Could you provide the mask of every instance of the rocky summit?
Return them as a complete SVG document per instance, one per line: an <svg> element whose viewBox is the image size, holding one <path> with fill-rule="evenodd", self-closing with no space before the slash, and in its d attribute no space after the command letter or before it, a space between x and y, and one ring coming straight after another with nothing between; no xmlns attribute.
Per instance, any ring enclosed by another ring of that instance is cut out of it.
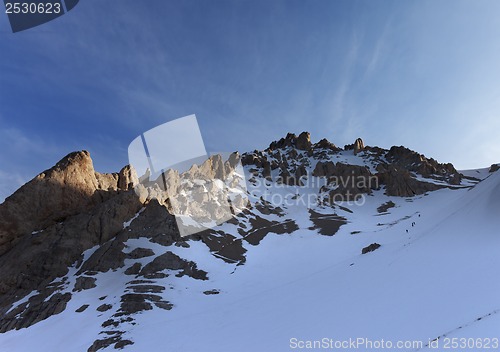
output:
<svg viewBox="0 0 500 352"><path fill-rule="evenodd" d="M314 144L306 131L273 141L266 150L231 154L226 160L218 154L182 173L171 169L155 180L149 180L129 166L112 175L96 172L88 151L73 152L14 192L0 207L0 351L56 351L98 351L121 349L133 351L196 350L232 351L239 340L238 350L288 350L287 341L301 330L346 337L373 332L384 333L383 326L391 326L400 338L414 331L424 341L465 331L471 326L486 333L496 326L499 288L492 276L483 290L481 306L476 309L467 291L454 290L455 279L482 291L475 283L483 269L487 279L499 263L491 249L498 243L499 179L498 164L484 171L458 172L452 164L442 163L399 145L386 149L368 145L360 138L341 149L325 138ZM211 226L187 236L179 230L176 214L194 218L218 219ZM226 186L234 190L238 181L246 181L246 193L230 199L216 188L221 179L230 179ZM426 318L404 321L415 330L401 331L403 317L395 313L402 296L409 316L427 313ZM471 268L458 257L464 253L475 263ZM231 213L216 212L225 201ZM211 203L212 214L208 217L204 204ZM412 277L423 278L421 282L410 281ZM241 161L243 168L240 172L235 166ZM464 305L471 308L462 315Z"/></svg>

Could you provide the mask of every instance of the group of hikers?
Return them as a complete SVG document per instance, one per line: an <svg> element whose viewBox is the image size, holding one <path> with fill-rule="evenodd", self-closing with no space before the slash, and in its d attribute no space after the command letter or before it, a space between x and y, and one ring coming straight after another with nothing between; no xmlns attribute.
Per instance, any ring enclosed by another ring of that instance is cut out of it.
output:
<svg viewBox="0 0 500 352"><path fill-rule="evenodd" d="M416 224L416 222L412 222L412 226L413 228ZM406 229L406 233L409 233L409 231L410 230ZM419 217L422 215L418 214L418 218Z"/></svg>

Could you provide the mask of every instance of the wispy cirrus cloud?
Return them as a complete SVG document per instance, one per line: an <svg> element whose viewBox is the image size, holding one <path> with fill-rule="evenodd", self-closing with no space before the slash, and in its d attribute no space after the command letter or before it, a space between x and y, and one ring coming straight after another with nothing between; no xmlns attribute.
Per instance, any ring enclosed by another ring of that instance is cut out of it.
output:
<svg viewBox="0 0 500 352"><path fill-rule="evenodd" d="M0 112L4 117L0 134L17 152L3 157L2 161L14 170L30 176L51 165L63 155L75 149L90 149L100 170L115 171L125 162L127 144L139 134L164 122L193 113L197 114L205 141L210 150L245 150L262 147L289 132L310 131L316 140L325 137L340 145L351 142L358 136L373 145L404 144L444 161L463 161L463 165L491 162L492 154L483 151L499 149L492 128L474 131L477 124L496 126L488 111L496 110L495 97L498 90L500 50L495 39L500 33L493 5L458 1L453 13L447 4L384 2L375 6L369 1L303 3L282 1L223 2L204 4L195 1L171 2L158 1L140 2L110 0L102 3L82 2L73 12L34 31L8 37L0 34ZM472 152L454 153L466 143ZM461 143L455 148L445 148L457 140ZM472 116L474 121L469 127L463 127Z"/></svg>

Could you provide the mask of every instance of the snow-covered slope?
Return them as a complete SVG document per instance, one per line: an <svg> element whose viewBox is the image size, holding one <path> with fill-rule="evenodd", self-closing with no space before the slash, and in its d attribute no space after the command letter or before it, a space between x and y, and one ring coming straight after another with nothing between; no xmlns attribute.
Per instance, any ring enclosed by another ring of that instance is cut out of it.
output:
<svg viewBox="0 0 500 352"><path fill-rule="evenodd" d="M95 279L94 286L76 292L73 288L85 265L100 248L95 247L86 251L82 262L76 263L62 281L59 292L73 294L64 311L29 327L0 334L0 351L85 351L92 345L95 350L110 351L120 347L130 351L277 351L326 349L345 344L340 350L348 351L395 350L400 351L435 350L436 342L443 351L446 343L466 341L470 347L457 350L479 351L479 341L497 349L500 336L500 255L500 172L484 173L481 182L465 180L461 186L444 188L411 197L387 196L384 187L374 190L359 202L347 202L328 205L296 200L317 198L324 183L320 177L306 186L276 186L271 182L263 182L249 194L253 207L234 221L215 227L208 237L191 237L182 245L154 240L148 235L132 236L124 241L124 265L105 272L83 273ZM149 294L150 308L125 310L123 296L127 294ZM231 258L214 250L211 243L230 235L233 240L225 245L239 243ZM146 272L142 271L154 260L168 252L183 260ZM123 225L132 234L141 216L147 216L148 208ZM361 164L364 159L344 152L339 155L346 163ZM381 245L375 250L362 255L362 249L374 243ZM278 206L272 199L290 200ZM99 346L94 341L112 339ZM307 168L313 171L316 159ZM16 305L29 301L24 297ZM140 268L132 274L131 267ZM251 174L252 165L245 168Z"/></svg>

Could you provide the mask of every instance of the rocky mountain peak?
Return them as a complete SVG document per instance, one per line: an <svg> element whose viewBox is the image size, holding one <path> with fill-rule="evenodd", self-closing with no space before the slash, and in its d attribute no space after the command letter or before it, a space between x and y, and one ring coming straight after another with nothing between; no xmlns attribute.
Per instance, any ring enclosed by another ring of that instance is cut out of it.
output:
<svg viewBox="0 0 500 352"><path fill-rule="evenodd" d="M296 145L297 149L302 150L309 150L311 147L310 133L308 132L302 132L298 137L296 141Z"/></svg>
<svg viewBox="0 0 500 352"><path fill-rule="evenodd" d="M288 133L285 138L281 138L279 141L275 141L270 144L268 150L272 150L281 149L288 147L294 147L300 150L309 150L312 146L310 138L310 132L302 132L298 137L293 133Z"/></svg>
<svg viewBox="0 0 500 352"><path fill-rule="evenodd" d="M338 151L340 151L340 148L336 147L335 144L332 143L325 138L323 138L313 146L315 149L318 148L329 150Z"/></svg>
<svg viewBox="0 0 500 352"><path fill-rule="evenodd" d="M85 150L71 153L64 157L51 168L41 173L27 183L6 199L4 203L0 205L0 254L4 253L15 244L18 239L24 235L41 230L63 220L69 216L89 210L109 197L108 191L114 192L131 189L137 182L137 176L134 169L129 166L124 167L119 173L103 174L96 172L89 152Z"/></svg>
<svg viewBox="0 0 500 352"><path fill-rule="evenodd" d="M463 176L450 164L442 164L432 159L404 147L393 146L388 150L382 148L366 146L361 138L357 138L353 144L344 145L344 149L338 148L325 138L315 144L310 143L310 133L302 132L298 137L292 133L288 133L286 137L271 143L270 147L263 152L259 151L243 154L242 161L244 165L255 165L251 170L253 175L257 177L264 177L272 182L271 171L279 169L279 176L277 181L289 185L303 185L298 179L307 175L305 168L309 167L312 176L326 177L328 179L351 176L356 179L375 180L370 187L337 187L335 191L329 192L334 196L348 191L355 196L360 193L369 193L373 188L384 187L387 195L396 196L406 196L410 197L450 185L460 185ZM355 160L349 159L354 155L357 159L354 165L350 164ZM419 179L419 175L428 181ZM357 165L361 162L364 166Z"/></svg>

